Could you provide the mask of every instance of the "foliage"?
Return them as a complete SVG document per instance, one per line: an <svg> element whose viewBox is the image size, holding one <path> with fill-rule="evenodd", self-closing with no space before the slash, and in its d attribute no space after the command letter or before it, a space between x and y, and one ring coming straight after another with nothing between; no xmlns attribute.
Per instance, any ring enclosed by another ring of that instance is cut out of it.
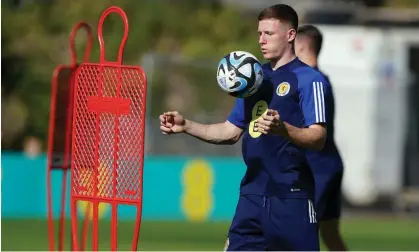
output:
<svg viewBox="0 0 419 252"><path fill-rule="evenodd" d="M385 5L389 7L406 8L418 8L419 6L419 1L417 0L389 0L387 1L386 1Z"/></svg>
<svg viewBox="0 0 419 252"><path fill-rule="evenodd" d="M103 10L112 5L117 5L124 9L128 16L130 27L129 39L125 48L124 63L138 65L142 56L149 51L164 54L179 54L193 58L212 57L218 58L233 50L245 50L257 53L256 23L254 17L243 17L237 11L204 1L160 1L154 0L132 1L101 0L79 1L57 0L39 4L29 3L15 9L2 3L2 107L6 108L18 103L21 108L10 110L7 118L2 114L3 148L20 149L22 136L33 135L45 140L48 132L50 93L50 82L53 69L59 64L69 63L70 58L68 44L68 37L73 25L82 19L93 26L95 37L91 60L98 61L99 48L96 36L97 23ZM105 22L104 35L107 60L115 60L123 32L121 19L116 15L112 15ZM81 58L84 48L84 34L77 38L77 50ZM24 121L24 127L18 132L12 130L14 121Z"/></svg>

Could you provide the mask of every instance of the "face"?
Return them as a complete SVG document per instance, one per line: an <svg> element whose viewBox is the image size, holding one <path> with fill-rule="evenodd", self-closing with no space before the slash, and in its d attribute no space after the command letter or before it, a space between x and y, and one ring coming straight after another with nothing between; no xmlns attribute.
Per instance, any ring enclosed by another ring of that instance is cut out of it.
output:
<svg viewBox="0 0 419 252"><path fill-rule="evenodd" d="M259 42L261 49L263 55L265 59L269 60L273 60L281 58L285 51L291 48L291 43L295 38L296 33L295 29L290 28L290 26L275 19L266 19L259 21L258 29L259 37Z"/></svg>

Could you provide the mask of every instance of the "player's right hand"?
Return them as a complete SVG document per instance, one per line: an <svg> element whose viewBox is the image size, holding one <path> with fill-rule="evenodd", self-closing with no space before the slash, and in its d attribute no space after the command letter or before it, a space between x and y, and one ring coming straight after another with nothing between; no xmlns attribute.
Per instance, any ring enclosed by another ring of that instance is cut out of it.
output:
<svg viewBox="0 0 419 252"><path fill-rule="evenodd" d="M160 130L161 130L163 134L167 135L172 134L181 133L185 131L185 120L183 116L181 115L176 111L169 111L171 112L166 112L162 114L159 116L160 122Z"/></svg>

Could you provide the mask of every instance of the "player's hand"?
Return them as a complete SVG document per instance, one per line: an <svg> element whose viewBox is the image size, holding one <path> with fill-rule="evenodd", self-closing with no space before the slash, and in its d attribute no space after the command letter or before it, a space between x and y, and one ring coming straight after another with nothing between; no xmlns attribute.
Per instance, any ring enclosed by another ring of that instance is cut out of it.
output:
<svg viewBox="0 0 419 252"><path fill-rule="evenodd" d="M283 121L281 121L279 113L275 110L269 109L266 114L263 114L260 118L256 120L255 129L255 130L264 134L282 135L286 135L286 129L284 124Z"/></svg>
<svg viewBox="0 0 419 252"><path fill-rule="evenodd" d="M162 114L159 116L160 122L160 130L161 130L163 134L167 135L172 134L181 133L185 131L185 120L183 116L181 115L176 111L172 111L170 112L166 112Z"/></svg>

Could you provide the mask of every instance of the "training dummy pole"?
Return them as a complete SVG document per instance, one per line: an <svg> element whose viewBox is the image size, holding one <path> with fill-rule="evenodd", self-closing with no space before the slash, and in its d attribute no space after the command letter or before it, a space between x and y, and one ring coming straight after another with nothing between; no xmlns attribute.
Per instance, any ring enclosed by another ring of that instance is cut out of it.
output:
<svg viewBox="0 0 419 252"><path fill-rule="evenodd" d="M142 211L144 146L146 103L146 75L141 67L124 65L123 60L124 48L128 38L129 29L127 16L121 8L113 6L103 11L98 24L98 37L100 48L100 59L98 63L83 63L76 69L75 84L72 143L71 178L71 211L73 235L73 250L79 250L78 238L74 234L77 229L77 201L87 201L91 203L93 208L92 231L92 250L97 252L99 243L98 212L99 204L107 204L111 206L111 251L117 251L117 237L118 205L130 205L136 207L136 218L132 238L132 251L137 250ZM121 17L124 25L124 32L116 61L106 61L105 56L105 44L102 31L105 19L112 13L117 14Z"/></svg>
<svg viewBox="0 0 419 252"><path fill-rule="evenodd" d="M46 180L47 186L47 201L48 223L49 250L54 251L58 250L63 252L65 239L65 210L67 199L67 194L66 196L68 172L71 167L71 144L74 84L75 73L78 66L75 45L75 41L76 35L79 30L85 30L87 37L87 42L82 62L88 62L93 42L92 29L86 22L79 22L73 28L69 37L69 42L71 58L71 63L58 65L53 72L51 94L49 128L47 156L47 176ZM53 174L57 174L58 172L62 173L61 190L60 214L58 228L58 248L55 243L57 238L54 227L52 180ZM82 237L83 241L87 232L83 229ZM88 216L86 211L85 227L88 221Z"/></svg>

